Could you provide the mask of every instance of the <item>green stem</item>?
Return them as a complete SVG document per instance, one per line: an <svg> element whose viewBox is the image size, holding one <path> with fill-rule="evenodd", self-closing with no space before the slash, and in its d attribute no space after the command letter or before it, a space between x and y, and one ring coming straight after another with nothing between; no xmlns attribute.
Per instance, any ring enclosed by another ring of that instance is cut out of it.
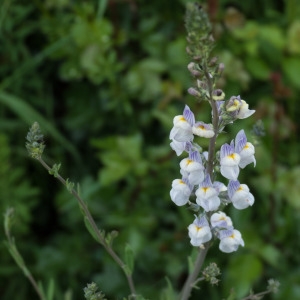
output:
<svg viewBox="0 0 300 300"><path fill-rule="evenodd" d="M136 292L132 276L126 271L126 265L114 251L111 247L111 246L107 244L104 237L99 230L87 206L76 191L72 188L71 193L77 200L78 201L80 206L83 210L85 215L86 216L89 223L97 237L98 241L105 249L108 253L120 267L123 270L127 280L131 292L131 296L136 299ZM51 171L51 169L45 162L41 157L37 160L49 171ZM63 178L58 174L57 175L57 179L65 186L67 185L66 180Z"/></svg>
<svg viewBox="0 0 300 300"><path fill-rule="evenodd" d="M27 273L27 275L26 275L29 280L31 283L36 292L41 300L46 300L46 299L41 292L39 288L37 283L31 274L32 273Z"/></svg>
<svg viewBox="0 0 300 300"><path fill-rule="evenodd" d="M13 237L11 235L8 223L6 223L5 226L5 234L7 238L8 243L7 244L9 251L16 263L23 272L24 276L27 277L36 292L41 300L46 300L46 299L39 287L36 281L29 270L28 269L23 258L18 250L15 242ZM13 211L12 209L11 209L6 212L5 217L5 222L8 222L7 217L8 219L10 214L11 215Z"/></svg>
<svg viewBox="0 0 300 300"><path fill-rule="evenodd" d="M253 295L250 295L242 299L243 300L259 299L260 299L260 297L270 293L270 291L263 291L265 292L261 292Z"/></svg>
<svg viewBox="0 0 300 300"><path fill-rule="evenodd" d="M199 252L197 258L195 262L194 269L190 274L187 279L184 285L179 299L182 300L186 300L190 297L191 291L196 281L198 275L201 269L207 253L209 248L209 244L207 243L205 244L204 245L204 249L199 248Z"/></svg>

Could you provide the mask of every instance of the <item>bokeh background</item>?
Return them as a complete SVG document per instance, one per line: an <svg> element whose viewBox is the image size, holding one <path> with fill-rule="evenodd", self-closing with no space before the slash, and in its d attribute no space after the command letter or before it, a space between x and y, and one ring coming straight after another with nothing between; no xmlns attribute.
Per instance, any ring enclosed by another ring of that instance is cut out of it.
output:
<svg viewBox="0 0 300 300"><path fill-rule="evenodd" d="M138 290L148 299L158 299L157 291L166 287L165 275L170 279L175 289L180 288L187 274L187 258L192 251L187 234L187 227L193 220L193 214L184 208L176 207L170 200L169 193L172 180L179 177L179 159L169 146L169 134L174 116L182 113L185 102L191 107L199 120L209 121L210 112L207 103L197 103L186 91L194 82L186 67L189 61L186 51L184 17L186 0L101 0L97 1L47 0L43 1L1 0L0 7L0 210L2 216L7 207L15 207L16 215L13 231L18 246L34 276L47 286L51 279L55 281L55 299L63 299L66 294L75 300L84 298L82 290L87 283L95 281L110 299L121 299L129 293L122 273L101 247L96 244L85 228L75 199L35 161L29 158L24 146L26 133L33 122L38 121L45 135L46 148L44 158L49 164L62 163L62 176L80 184L83 197L87 202L100 228L120 231L115 243L116 250L123 255L126 242L135 250L136 264L134 276ZM253 117L239 121L227 128L228 135L223 135L218 145L230 141L242 127L253 144L251 133L257 121L261 119L266 132L256 149L257 167L249 166L241 172L240 181L248 184L256 199L254 206L242 211L227 208L226 212L232 217L236 228L242 232L246 246L232 254L220 253L217 244L210 250L206 262L216 262L222 270L221 281L216 288L204 283L193 295L192 299L219 299L227 297L233 288L239 298L246 295L252 287L256 291L265 290L267 278L275 278L281 282L281 288L275 299L300 299L300 145L299 141L300 95L300 2L296 0L261 0L243 1L216 0L205 2L213 24L216 43L215 53L225 65L224 78L219 82L228 97L240 94L256 112ZM0 229L0 300L37 299L30 284L16 265L4 245L4 230Z"/></svg>

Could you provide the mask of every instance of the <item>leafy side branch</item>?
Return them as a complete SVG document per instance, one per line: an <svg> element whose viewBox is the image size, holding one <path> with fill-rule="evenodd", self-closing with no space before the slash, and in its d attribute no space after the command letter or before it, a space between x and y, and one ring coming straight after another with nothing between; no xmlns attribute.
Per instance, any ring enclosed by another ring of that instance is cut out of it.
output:
<svg viewBox="0 0 300 300"><path fill-rule="evenodd" d="M112 241L115 236L116 238L116 231L106 235L104 231L99 230L86 204L80 196L78 192L74 188L74 183L64 179L59 173L60 164L55 164L52 168L43 160L42 156L45 146L43 140L43 136L41 133L39 126L37 122L35 122L30 129L26 139L27 139L26 147L31 157L39 161L44 168L52 175L59 180L76 199L77 200L84 217L84 221L89 232L95 238L97 242L101 244L107 252L119 266L123 271L126 277L131 293L131 298L134 299L137 297L136 292L132 276L132 272L133 264L128 264L124 263L120 257L116 253L112 248Z"/></svg>

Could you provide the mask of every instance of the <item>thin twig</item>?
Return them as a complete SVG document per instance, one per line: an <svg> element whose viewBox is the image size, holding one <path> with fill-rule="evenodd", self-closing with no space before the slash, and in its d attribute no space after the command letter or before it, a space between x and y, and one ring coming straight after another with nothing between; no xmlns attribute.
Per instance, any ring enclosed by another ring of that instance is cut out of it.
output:
<svg viewBox="0 0 300 300"><path fill-rule="evenodd" d="M123 270L127 280L131 292L131 296L136 299L136 292L132 276L126 272L126 265L121 259L107 243L105 240L105 238L101 233L98 228L87 206L76 191L73 189L70 190L71 194L76 198L84 212L85 216L86 216L88 221L97 237L98 241L105 249L114 260L120 267ZM37 160L49 171L51 171L51 169L45 161L41 158ZM58 174L57 173L56 177L65 187L67 184L66 180Z"/></svg>

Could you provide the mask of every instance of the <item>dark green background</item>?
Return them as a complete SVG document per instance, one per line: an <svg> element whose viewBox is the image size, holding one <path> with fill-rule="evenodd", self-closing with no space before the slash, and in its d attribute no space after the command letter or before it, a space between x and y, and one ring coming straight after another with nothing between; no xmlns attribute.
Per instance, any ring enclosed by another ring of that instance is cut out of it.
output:
<svg viewBox="0 0 300 300"><path fill-rule="evenodd" d="M73 294L72 299L83 299L82 287L94 280L110 299L121 299L129 293L123 275L101 247L97 245L85 229L77 203L66 190L35 161L29 158L24 147L26 133L33 122L38 121L45 135L46 148L44 158L48 163L61 162L61 175L81 184L82 197L87 201L100 229L120 231L115 243L116 250L123 255L125 245L129 242L136 254L136 269L134 275L138 291L150 299L158 299L158 291L166 286L165 276L169 277L175 289L180 288L187 274L187 257L192 251L187 234L187 227L193 220L193 214L184 208L176 207L170 200L169 193L172 180L179 177L179 159L170 148L168 138L174 116L182 113L185 102L193 109L197 120L209 121L210 112L207 103L197 104L185 91L194 84L186 67L189 59L185 52L185 40L184 17L186 0L119 0L103 1L39 0L32 1L2 0L0 6L0 209L1 216L7 207L13 206L17 212L13 231L19 248L35 277L47 285L51 277L55 282L55 299L62 299L67 290ZM257 167L249 166L241 172L240 181L247 184L256 198L254 206L242 211L228 208L226 212L232 217L235 227L242 232L246 246L232 254L220 253L217 243L209 252L206 262L217 261L222 273L220 284L216 288L203 283L200 290L194 292L193 299L219 299L227 297L233 287L239 298L246 295L251 287L256 291L265 290L267 278L275 278L281 282L280 293L273 299L300 299L300 239L299 232L300 210L300 146L299 142L300 38L300 2L295 0L241 1L207 1L217 44L215 51L225 66L224 76L220 84L227 96L241 95L256 112L254 116L228 127L218 146L231 140L242 127L252 143L251 130L257 120L262 119L266 133L256 151ZM30 284L15 264L2 242L0 248L0 300L37 299ZM0 240L4 241L4 231L0 230Z"/></svg>

